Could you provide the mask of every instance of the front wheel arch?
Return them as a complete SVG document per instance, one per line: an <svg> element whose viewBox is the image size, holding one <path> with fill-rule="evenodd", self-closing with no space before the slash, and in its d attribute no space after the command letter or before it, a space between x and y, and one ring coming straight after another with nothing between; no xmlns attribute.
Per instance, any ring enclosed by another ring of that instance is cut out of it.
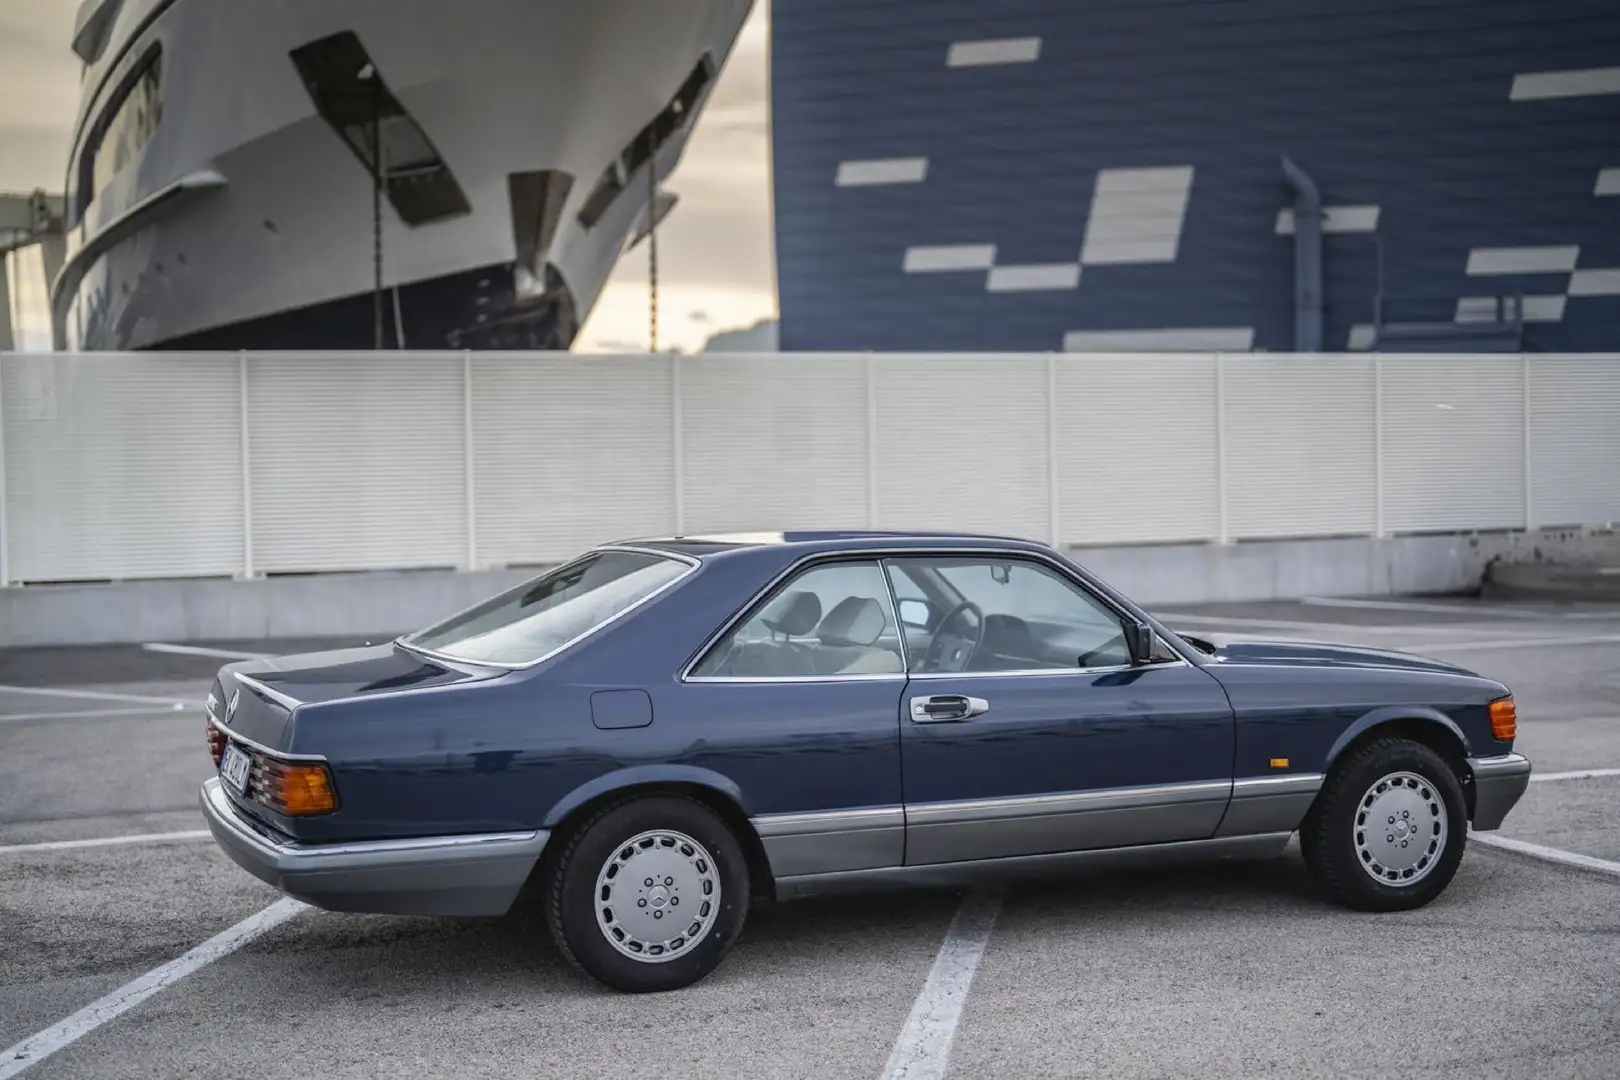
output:
<svg viewBox="0 0 1620 1080"><path fill-rule="evenodd" d="M1475 810L1475 792L1468 760L1469 755L1465 738L1457 724L1441 712L1428 710L1379 710L1364 717L1346 729L1332 747L1324 764L1323 773L1330 774L1337 763L1362 746L1376 739L1393 736L1409 739L1433 749L1454 772L1463 788L1468 819L1472 821Z"/></svg>

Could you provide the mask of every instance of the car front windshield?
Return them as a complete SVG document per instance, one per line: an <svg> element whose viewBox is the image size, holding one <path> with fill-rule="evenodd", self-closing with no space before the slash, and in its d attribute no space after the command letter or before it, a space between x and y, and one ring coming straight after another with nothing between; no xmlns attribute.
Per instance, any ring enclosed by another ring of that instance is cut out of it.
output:
<svg viewBox="0 0 1620 1080"><path fill-rule="evenodd" d="M603 550L592 553L493 598L476 607L401 639L406 646L473 662L519 665L538 661L617 616L691 571L690 563L657 554L617 550Z"/></svg>

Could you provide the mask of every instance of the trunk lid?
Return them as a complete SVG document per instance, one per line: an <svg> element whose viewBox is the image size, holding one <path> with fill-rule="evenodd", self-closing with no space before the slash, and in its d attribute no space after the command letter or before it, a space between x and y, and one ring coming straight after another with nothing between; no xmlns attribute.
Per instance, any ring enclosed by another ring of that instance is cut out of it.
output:
<svg viewBox="0 0 1620 1080"><path fill-rule="evenodd" d="M232 733L274 750L290 750L293 712L299 707L342 699L483 680L501 674L501 670L433 660L390 643L231 663L220 670L211 693L213 712Z"/></svg>

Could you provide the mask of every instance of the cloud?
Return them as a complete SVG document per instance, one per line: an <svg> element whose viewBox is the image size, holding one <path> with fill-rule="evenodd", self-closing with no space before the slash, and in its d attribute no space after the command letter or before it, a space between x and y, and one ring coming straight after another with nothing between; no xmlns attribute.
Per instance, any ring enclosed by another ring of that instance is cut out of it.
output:
<svg viewBox="0 0 1620 1080"><path fill-rule="evenodd" d="M676 296L694 294L693 305L708 313L713 327L739 327L775 315L774 237L772 233L770 117L768 83L769 11L767 0L758 0L697 124L679 166L666 185L680 195L680 202L659 229L659 267L661 307L668 312L688 309ZM647 339L646 293L648 252L644 244L627 254L617 265L602 298L581 334L580 349L593 349ZM678 342L690 352L701 347L707 335L681 329ZM724 298L715 304L696 299L699 294Z"/></svg>
<svg viewBox="0 0 1620 1080"><path fill-rule="evenodd" d="M57 189L62 185L72 126L78 105L80 64L70 47L77 0L3 0L0 4L0 191L25 191L37 188Z"/></svg>

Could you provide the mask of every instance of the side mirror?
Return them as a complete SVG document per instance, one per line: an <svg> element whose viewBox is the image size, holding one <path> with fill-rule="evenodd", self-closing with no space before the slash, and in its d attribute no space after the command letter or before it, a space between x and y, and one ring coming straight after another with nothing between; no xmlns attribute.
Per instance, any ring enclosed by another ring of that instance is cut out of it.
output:
<svg viewBox="0 0 1620 1080"><path fill-rule="evenodd" d="M1155 631L1145 622L1128 622L1123 626L1125 642L1133 665L1146 664L1152 662L1156 641Z"/></svg>

